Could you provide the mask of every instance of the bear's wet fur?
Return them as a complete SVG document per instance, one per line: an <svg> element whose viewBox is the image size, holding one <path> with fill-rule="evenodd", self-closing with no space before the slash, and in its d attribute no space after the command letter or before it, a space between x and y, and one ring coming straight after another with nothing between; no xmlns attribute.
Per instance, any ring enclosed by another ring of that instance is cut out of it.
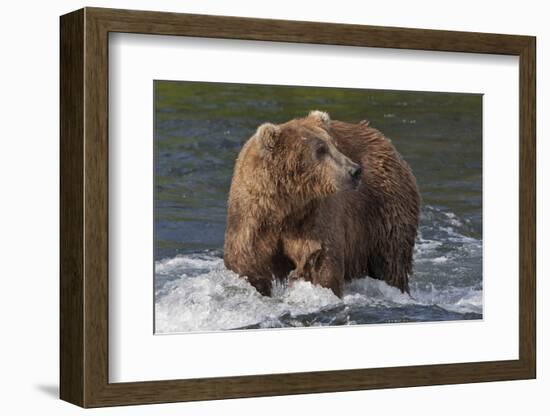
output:
<svg viewBox="0 0 550 416"><path fill-rule="evenodd" d="M330 289L338 296L342 297L345 280L367 276L383 280L405 292L409 292L409 277L412 272L413 252L419 220L420 197L415 178L410 168L387 138L364 121L354 124L331 120L328 113L313 110L307 117L276 125L269 123L262 124L242 148L235 165L229 196L224 248L225 266L247 280L263 295L271 295L273 279L305 280Z"/></svg>

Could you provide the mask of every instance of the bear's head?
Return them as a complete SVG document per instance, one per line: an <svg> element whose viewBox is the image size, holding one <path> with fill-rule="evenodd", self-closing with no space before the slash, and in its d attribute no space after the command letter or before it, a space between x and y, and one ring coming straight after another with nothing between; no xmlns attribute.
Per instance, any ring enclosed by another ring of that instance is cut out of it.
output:
<svg viewBox="0 0 550 416"><path fill-rule="evenodd" d="M303 202L328 196L342 190L351 190L357 187L361 172L361 167L340 152L335 141L330 133L331 120L327 113L319 111L313 111L305 118L292 120L286 123L278 125L267 123L261 125L253 138L259 148L259 156L262 160L265 168L270 174L272 186L276 192Z"/></svg>

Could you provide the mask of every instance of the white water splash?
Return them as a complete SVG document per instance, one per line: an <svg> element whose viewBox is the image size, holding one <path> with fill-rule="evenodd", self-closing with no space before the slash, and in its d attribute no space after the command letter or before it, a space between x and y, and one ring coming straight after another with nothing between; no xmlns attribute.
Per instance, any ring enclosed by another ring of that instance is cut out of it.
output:
<svg viewBox="0 0 550 416"><path fill-rule="evenodd" d="M167 274L172 266L173 270L181 271L184 264L191 264L195 267L210 268L207 272L191 277L184 273L177 279L166 283L161 291L157 291L155 323L157 333L197 331L206 331L237 328L267 322L275 322L283 313L295 316L316 312L342 302L328 289L313 286L308 282L297 282L290 289L281 285L277 286L272 297L261 296L249 283L224 267L222 258L202 256L199 258L192 256L181 256L155 263L157 267Z"/></svg>
<svg viewBox="0 0 550 416"><path fill-rule="evenodd" d="M468 288L451 288L447 290L438 290L433 287L425 288L412 286L410 296L389 285L382 281L369 278L358 279L346 284L343 299L338 298L331 290L313 285L308 282L297 282L290 287L280 284L276 287L272 297L261 296L249 283L224 267L222 259L216 257L188 255L157 262L156 267L157 273L161 272L166 276L176 272L179 277L166 283L157 293L155 322L157 333L173 333L193 331L210 331L239 328L255 325L262 327L282 327L281 316L289 317L293 326L301 326L301 321L293 319L304 315L323 312L332 308L358 306L387 307L397 307L401 305L437 305L448 310L463 313L469 312L482 313L481 292ZM194 270L201 269L206 271L192 277L183 273L185 265L192 265Z"/></svg>

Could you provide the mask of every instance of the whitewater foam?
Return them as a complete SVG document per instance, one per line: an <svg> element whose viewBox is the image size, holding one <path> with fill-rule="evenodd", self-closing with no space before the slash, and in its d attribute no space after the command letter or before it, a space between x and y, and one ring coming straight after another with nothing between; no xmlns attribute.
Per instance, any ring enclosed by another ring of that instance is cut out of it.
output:
<svg viewBox="0 0 550 416"><path fill-rule="evenodd" d="M342 299L335 296L331 290L300 281L289 287L283 284L279 284L272 297L263 297L245 280L224 268L222 258L196 259L191 256L178 256L173 263L174 268L180 268L182 263L216 264L214 268L207 272L193 277L183 274L177 279L169 282L157 294L155 324L157 333L167 333L197 331L210 331L241 328L256 325L260 327L303 326L303 322L294 318L310 314L317 314L348 306L360 307L364 306L389 308L407 305L437 305L447 310L462 313L481 313L481 291L476 291L469 288L454 288L446 290L439 290L432 286L427 290L413 285L411 289L411 295L405 294L381 281L367 277L355 280L345 285L344 295ZM282 317L288 318L285 325L281 321ZM162 264L166 272L166 261Z"/></svg>

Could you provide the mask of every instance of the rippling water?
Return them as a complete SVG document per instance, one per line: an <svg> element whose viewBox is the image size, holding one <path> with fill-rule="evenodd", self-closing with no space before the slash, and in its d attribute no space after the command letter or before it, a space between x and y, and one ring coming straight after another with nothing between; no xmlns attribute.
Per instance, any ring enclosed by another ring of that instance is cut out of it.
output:
<svg viewBox="0 0 550 416"><path fill-rule="evenodd" d="M429 93L338 89L156 81L155 89L155 331L161 333L231 329L284 327L472 319L482 319L482 195L481 96L474 94ZM277 123L305 115L311 108L328 111L332 118L353 122L367 118L391 140L413 169L423 198L420 228L415 249L414 275L410 279L411 296L404 294L380 281L366 277L347 284L343 299L336 298L331 291L302 282L289 289L284 283L277 286L273 298L261 297L250 285L223 266L223 243L227 197L234 161L242 145L262 122L269 121Z"/></svg>

